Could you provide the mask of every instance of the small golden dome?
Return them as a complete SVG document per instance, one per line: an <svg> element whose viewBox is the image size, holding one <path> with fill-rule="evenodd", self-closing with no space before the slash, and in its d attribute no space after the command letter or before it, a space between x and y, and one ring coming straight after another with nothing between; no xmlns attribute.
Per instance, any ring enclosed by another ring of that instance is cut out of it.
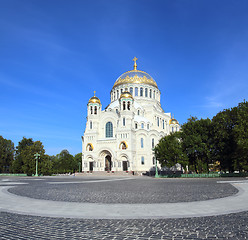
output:
<svg viewBox="0 0 248 240"><path fill-rule="evenodd" d="M94 96L90 98L88 103L96 103L101 104L100 99L99 98L95 96L95 90L94 92Z"/></svg>
<svg viewBox="0 0 248 240"><path fill-rule="evenodd" d="M171 120L170 118L169 124L179 124L177 120L173 118Z"/></svg>
<svg viewBox="0 0 248 240"><path fill-rule="evenodd" d="M123 92L120 96L120 100L122 98L129 98L133 99L133 97L131 93L127 91Z"/></svg>

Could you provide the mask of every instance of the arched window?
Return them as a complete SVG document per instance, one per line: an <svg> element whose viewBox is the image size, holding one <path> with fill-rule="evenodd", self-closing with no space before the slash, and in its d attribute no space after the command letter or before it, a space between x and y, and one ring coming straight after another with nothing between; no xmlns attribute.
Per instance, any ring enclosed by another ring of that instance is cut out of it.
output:
<svg viewBox="0 0 248 240"><path fill-rule="evenodd" d="M125 126L125 118L123 118L123 126Z"/></svg>
<svg viewBox="0 0 248 240"><path fill-rule="evenodd" d="M174 127L172 127L172 132L174 132Z"/></svg>
<svg viewBox="0 0 248 240"><path fill-rule="evenodd" d="M164 120L162 122L163 126L163 130L165 128L164 124Z"/></svg>
<svg viewBox="0 0 248 240"><path fill-rule="evenodd" d="M114 137L113 136L113 126L112 122L107 122L106 125L106 138Z"/></svg>
<svg viewBox="0 0 248 240"><path fill-rule="evenodd" d="M91 105L90 110L91 114L93 114L93 107Z"/></svg>
<svg viewBox="0 0 248 240"><path fill-rule="evenodd" d="M127 146L125 142L121 142L120 147L120 149L124 150L127 149Z"/></svg>
<svg viewBox="0 0 248 240"><path fill-rule="evenodd" d="M114 99L115 101L116 94L114 91Z"/></svg>
<svg viewBox="0 0 248 240"><path fill-rule="evenodd" d="M143 96L143 88L141 86L140 91L140 96Z"/></svg>
<svg viewBox="0 0 248 240"><path fill-rule="evenodd" d="M130 87L130 94L133 95L133 87Z"/></svg>
<svg viewBox="0 0 248 240"><path fill-rule="evenodd" d="M141 148L144 148L144 141L142 137L141 140Z"/></svg>
<svg viewBox="0 0 248 240"><path fill-rule="evenodd" d="M153 97L155 100L155 90L153 93Z"/></svg>
<svg viewBox="0 0 248 240"><path fill-rule="evenodd" d="M149 89L145 88L145 97L148 97L148 90Z"/></svg>
<svg viewBox="0 0 248 240"><path fill-rule="evenodd" d="M141 159L141 164L144 165L144 156L142 156Z"/></svg>
<svg viewBox="0 0 248 240"><path fill-rule="evenodd" d="M90 121L90 129L92 129L92 121Z"/></svg>
<svg viewBox="0 0 248 240"><path fill-rule="evenodd" d="M150 89L150 98L152 98L152 89Z"/></svg>
<svg viewBox="0 0 248 240"><path fill-rule="evenodd" d="M117 100L119 97L119 90L117 90Z"/></svg>
<svg viewBox="0 0 248 240"><path fill-rule="evenodd" d="M138 110L137 114L140 115L140 110Z"/></svg>
<svg viewBox="0 0 248 240"><path fill-rule="evenodd" d="M138 127L138 124L136 122L135 124L135 129L139 128Z"/></svg>
<svg viewBox="0 0 248 240"><path fill-rule="evenodd" d="M128 101L127 105L127 109L130 110L130 101Z"/></svg>
<svg viewBox="0 0 248 240"><path fill-rule="evenodd" d="M138 96L138 87L135 87L135 96Z"/></svg>
<svg viewBox="0 0 248 240"><path fill-rule="evenodd" d="M91 143L88 143L86 147L86 150L89 151L93 151L93 147Z"/></svg>
<svg viewBox="0 0 248 240"><path fill-rule="evenodd" d="M157 125L159 128L159 117L157 117Z"/></svg>
<svg viewBox="0 0 248 240"><path fill-rule="evenodd" d="M155 145L154 142L154 138L152 138L152 147L153 149Z"/></svg>
<svg viewBox="0 0 248 240"><path fill-rule="evenodd" d="M141 123L141 127L143 130L144 126L144 123Z"/></svg>
<svg viewBox="0 0 248 240"><path fill-rule="evenodd" d="M126 108L126 104L124 100L123 102L123 110L127 109Z"/></svg>
<svg viewBox="0 0 248 240"><path fill-rule="evenodd" d="M97 106L95 106L94 110L94 114L97 114Z"/></svg>
<svg viewBox="0 0 248 240"><path fill-rule="evenodd" d="M147 128L149 131L149 124L147 124Z"/></svg>

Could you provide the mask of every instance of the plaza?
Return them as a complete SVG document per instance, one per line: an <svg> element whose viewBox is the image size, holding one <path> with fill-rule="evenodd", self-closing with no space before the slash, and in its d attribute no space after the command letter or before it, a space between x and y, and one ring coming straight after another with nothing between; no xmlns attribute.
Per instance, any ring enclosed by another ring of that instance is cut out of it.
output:
<svg viewBox="0 0 248 240"><path fill-rule="evenodd" d="M248 235L247 221L248 217L248 183L247 179L225 179L221 178L211 179L157 179L146 177L122 176L105 176L87 175L87 176L33 177L0 177L0 239L247 239Z"/></svg>

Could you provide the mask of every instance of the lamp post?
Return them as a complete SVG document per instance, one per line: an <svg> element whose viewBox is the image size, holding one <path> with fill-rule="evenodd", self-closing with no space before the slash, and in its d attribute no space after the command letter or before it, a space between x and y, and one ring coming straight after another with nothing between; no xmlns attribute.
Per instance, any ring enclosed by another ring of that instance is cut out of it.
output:
<svg viewBox="0 0 248 240"><path fill-rule="evenodd" d="M41 156L39 155L41 154L38 153L34 154L36 161L36 172L35 176L38 176L38 158Z"/></svg>
<svg viewBox="0 0 248 240"><path fill-rule="evenodd" d="M157 164L157 160L155 156L155 170L156 168L155 178L159 178Z"/></svg>

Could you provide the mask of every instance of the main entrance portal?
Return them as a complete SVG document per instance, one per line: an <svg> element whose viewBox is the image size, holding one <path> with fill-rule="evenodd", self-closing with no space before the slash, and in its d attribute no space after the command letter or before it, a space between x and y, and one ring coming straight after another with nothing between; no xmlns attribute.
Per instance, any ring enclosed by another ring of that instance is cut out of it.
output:
<svg viewBox="0 0 248 240"><path fill-rule="evenodd" d="M111 171L112 166L111 161L111 156L109 155L108 154L105 158L105 171Z"/></svg>

